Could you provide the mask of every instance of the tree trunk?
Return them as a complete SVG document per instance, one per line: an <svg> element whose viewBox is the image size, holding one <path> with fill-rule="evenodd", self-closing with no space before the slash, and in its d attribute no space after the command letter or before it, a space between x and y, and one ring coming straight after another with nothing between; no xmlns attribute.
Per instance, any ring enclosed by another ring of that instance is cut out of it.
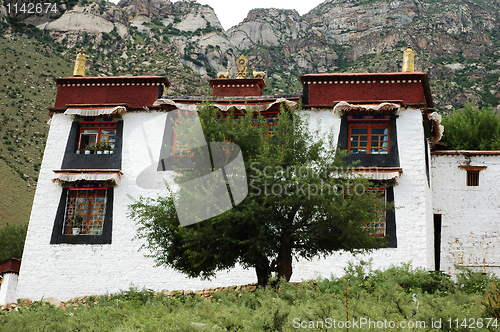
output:
<svg viewBox="0 0 500 332"><path fill-rule="evenodd" d="M268 283L271 273L271 268L270 268L268 259L264 256L262 256L260 260L257 263L255 267L258 281L258 286L261 287L265 287Z"/></svg>
<svg viewBox="0 0 500 332"><path fill-rule="evenodd" d="M292 250L291 245L288 244L287 241L283 241L280 250L278 257L277 271L278 273L278 279L281 279L283 276L288 281L290 280L292 273Z"/></svg>

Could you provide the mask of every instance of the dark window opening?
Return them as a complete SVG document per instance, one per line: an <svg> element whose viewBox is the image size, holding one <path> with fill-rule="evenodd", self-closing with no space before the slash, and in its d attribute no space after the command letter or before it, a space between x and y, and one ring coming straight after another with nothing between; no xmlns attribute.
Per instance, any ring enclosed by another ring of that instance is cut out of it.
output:
<svg viewBox="0 0 500 332"><path fill-rule="evenodd" d="M467 170L467 186L479 186L479 170Z"/></svg>
<svg viewBox="0 0 500 332"><path fill-rule="evenodd" d="M440 270L440 264L441 244L441 236L442 220L442 216L439 214L434 214L434 244L435 266L435 270L438 271Z"/></svg>

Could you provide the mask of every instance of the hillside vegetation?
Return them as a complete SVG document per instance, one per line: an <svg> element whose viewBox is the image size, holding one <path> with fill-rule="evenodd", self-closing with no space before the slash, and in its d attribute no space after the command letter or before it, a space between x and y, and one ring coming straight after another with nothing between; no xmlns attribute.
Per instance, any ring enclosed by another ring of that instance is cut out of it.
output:
<svg viewBox="0 0 500 332"><path fill-rule="evenodd" d="M28 303L19 307L18 311L0 312L0 331L207 331L281 331L316 330L320 331L345 330L345 321L351 322L351 330L360 331L386 330L421 331L497 331L500 323L500 295L494 286L493 279L485 275L465 270L455 283L442 272L411 270L409 266L395 267L385 271L368 271L362 266L351 267L347 269L345 277L329 280L325 279L295 284L282 282L276 288L270 287L259 289L253 292L236 291L234 287L214 292L207 300L196 294L167 296L168 291L156 294L152 291L131 289L117 294L79 298L61 304L61 308L42 302Z"/></svg>

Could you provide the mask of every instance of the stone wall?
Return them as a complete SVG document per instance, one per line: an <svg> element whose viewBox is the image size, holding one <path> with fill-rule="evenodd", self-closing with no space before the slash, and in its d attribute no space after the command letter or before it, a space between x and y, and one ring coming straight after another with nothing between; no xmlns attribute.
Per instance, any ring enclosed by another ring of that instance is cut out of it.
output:
<svg viewBox="0 0 500 332"><path fill-rule="evenodd" d="M500 275L500 247L499 202L500 188L497 183L500 178L500 155L485 155L480 152L474 155L469 155L456 153L447 155L432 155L433 190L434 214L441 214L442 222L441 251L441 269L448 273L456 273L455 264L462 266L473 267L484 272L494 272ZM480 171L479 178L479 186L467 186L467 171L459 167L464 165L477 166L486 166L486 169ZM468 165L467 158L471 158Z"/></svg>
<svg viewBox="0 0 500 332"><path fill-rule="evenodd" d="M137 225L127 215L127 206L140 196L153 197L166 193L162 184L164 180L171 181L172 173L167 172L161 173L156 172L167 114L158 112L123 114L124 136L122 167L123 175L114 190L114 201L112 243L108 245L62 244L49 244L57 207L62 191L61 186L53 182L54 170L60 169L72 119L59 113L53 116L34 202L19 280L18 297L39 300L43 297L52 296L64 301L77 296L109 293L127 289L132 286L140 288L150 288L155 290L200 289L232 285L248 284L256 281L255 271L237 267L227 272L221 272L211 281L189 278L168 268L156 267L153 260L144 256L147 252L140 250L142 241L135 239ZM432 268L432 248L429 244L429 235L432 229L430 214L430 191L426 181L424 155L425 151L420 109L402 109L397 120L400 163L403 171L395 188L396 222L398 247L381 249L367 255L354 257L346 253L333 255L325 259L295 262L292 282L319 277L340 276L349 261L373 258L373 268L385 268L403 263L410 263L414 266ZM311 127L320 126L322 136L332 130L337 138L340 131L340 115L330 110L305 111L310 115ZM150 174L156 174L146 188L137 181L140 174L153 170Z"/></svg>

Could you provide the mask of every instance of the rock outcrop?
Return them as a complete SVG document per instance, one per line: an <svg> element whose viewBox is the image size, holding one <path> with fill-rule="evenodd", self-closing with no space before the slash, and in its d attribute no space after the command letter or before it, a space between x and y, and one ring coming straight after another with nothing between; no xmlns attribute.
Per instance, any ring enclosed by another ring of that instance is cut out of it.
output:
<svg viewBox="0 0 500 332"><path fill-rule="evenodd" d="M296 10L274 9L254 9L250 11L244 21L238 25L228 30L227 34L232 43L239 49L247 49L256 46L277 46L289 41L308 36L306 32L309 28L309 24L303 21Z"/></svg>
<svg viewBox="0 0 500 332"><path fill-rule="evenodd" d="M61 8L62 16L46 24L36 23L41 19L34 16L23 17L26 24L37 24L39 28L48 30L55 40L68 47L84 43L104 54L117 54L119 59L95 62L100 65L99 74L118 73L123 70L181 76L186 81L178 82L184 92L188 90L189 82L204 82L230 66L234 67L236 58L243 53L248 57L250 65L267 72L268 87L266 93L299 93L301 88L296 76L307 73L341 71L401 71L401 49L409 44L416 50L416 69L430 73L437 108L457 107L468 101L476 103L487 101L495 107L499 102L498 74L500 59L500 16L500 2L489 0L444 0L436 3L423 0L327 0L303 16L291 9L252 9L241 23L225 32L212 8L190 0L172 2L168 0L122 0L116 5L105 1L89 2L83 7ZM168 66L162 68L141 55L134 58L134 52L144 52L159 52L178 57ZM189 69L199 80L178 71ZM128 64L116 65L127 60ZM197 91L202 86L191 89Z"/></svg>

